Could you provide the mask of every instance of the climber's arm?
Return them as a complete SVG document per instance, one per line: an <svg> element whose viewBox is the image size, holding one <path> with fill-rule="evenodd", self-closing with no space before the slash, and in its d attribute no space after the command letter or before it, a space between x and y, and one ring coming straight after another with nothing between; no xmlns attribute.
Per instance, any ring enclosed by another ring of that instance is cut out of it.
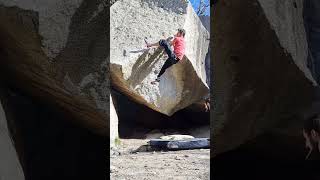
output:
<svg viewBox="0 0 320 180"><path fill-rule="evenodd" d="M174 44L175 39L171 40L170 39L169 43L172 47Z"/></svg>
<svg viewBox="0 0 320 180"><path fill-rule="evenodd" d="M157 47L161 46L160 43L162 40L161 41L156 43L152 43L150 44L146 42L147 43L147 47L149 48L153 47ZM171 47L172 45L173 47L175 39L171 40L173 39L168 39L167 41Z"/></svg>

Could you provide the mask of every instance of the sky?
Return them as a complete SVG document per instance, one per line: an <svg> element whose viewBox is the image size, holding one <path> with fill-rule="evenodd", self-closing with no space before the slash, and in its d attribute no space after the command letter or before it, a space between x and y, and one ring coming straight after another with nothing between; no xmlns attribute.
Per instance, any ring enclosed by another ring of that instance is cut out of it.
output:
<svg viewBox="0 0 320 180"><path fill-rule="evenodd" d="M195 9L196 12L197 10L198 9L200 0L190 0L191 4L192 4L194 9ZM210 5L206 10L205 15L210 16ZM211 0L204 0L204 1L206 4L211 2L209 1Z"/></svg>

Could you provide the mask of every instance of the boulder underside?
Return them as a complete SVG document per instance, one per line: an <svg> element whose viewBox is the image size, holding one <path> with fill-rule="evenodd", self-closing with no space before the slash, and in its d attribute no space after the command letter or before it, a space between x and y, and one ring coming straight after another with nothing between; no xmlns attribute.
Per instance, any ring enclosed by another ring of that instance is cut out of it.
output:
<svg viewBox="0 0 320 180"><path fill-rule="evenodd" d="M109 82L108 75L109 73L107 61L108 54L108 38L105 34L108 30L106 17L107 13L106 2L97 0L91 1L86 0L58 1L51 3L47 2L34 4L33 0L22 0L14 1L0 0L0 17L1 23L0 28L1 44L1 73L7 83L20 89L26 93L56 108L75 118L70 118L96 133L103 135L107 135L108 122L109 116Z"/></svg>
<svg viewBox="0 0 320 180"><path fill-rule="evenodd" d="M228 1L219 1L214 8L214 20L212 26L215 38L213 46L214 87L214 110L213 115L214 119L211 123L213 131L213 141L215 145L215 155L233 149L266 132L273 132L282 137L300 139L303 120L300 115L311 103L313 87L314 82L306 65L306 46L305 35L302 20L302 3L298 0L296 8L287 1L248 0L244 1L232 0ZM275 4L281 5L282 9L276 9Z"/></svg>

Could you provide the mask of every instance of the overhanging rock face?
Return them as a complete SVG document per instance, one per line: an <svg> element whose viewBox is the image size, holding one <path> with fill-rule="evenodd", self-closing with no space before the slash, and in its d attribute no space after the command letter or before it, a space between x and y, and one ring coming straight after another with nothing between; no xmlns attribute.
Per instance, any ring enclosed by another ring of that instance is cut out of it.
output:
<svg viewBox="0 0 320 180"><path fill-rule="evenodd" d="M269 132L277 129L283 135L301 137L302 119L296 115L302 113L304 108L310 106L314 82L307 66L307 46L302 17L303 0L294 1L258 0L239 1L235 0L219 1L214 8L214 20L212 26L215 38L213 46L214 86L214 109L213 116L215 121L211 122L214 136L213 140L215 144L215 155L237 147L265 132ZM292 129L300 126L300 128Z"/></svg>
<svg viewBox="0 0 320 180"><path fill-rule="evenodd" d="M2 61L0 66L2 75L8 77L10 83L32 96L36 97L44 102L59 108L63 110L74 117L69 119L75 119L89 129L102 134L106 135L109 115L109 95L108 58L109 52L107 31L108 33L108 24L107 13L108 9L106 1L98 0L72 0L68 1L60 0L45 1L29 0L0 0L0 21L1 51L0 53Z"/></svg>
<svg viewBox="0 0 320 180"><path fill-rule="evenodd" d="M260 5L263 9L265 15L268 20L271 27L275 32L278 38L281 45L285 50L287 54L288 52L292 57L292 59L298 68L304 73L307 78L315 84L315 82L311 75L310 71L307 67L307 54L308 56L307 44L304 26L303 13L303 6L304 0L298 0L293 2L289 0L282 1L268 0L259 0Z"/></svg>
<svg viewBox="0 0 320 180"><path fill-rule="evenodd" d="M204 27L188 1L180 0L175 0L168 2L157 0L120 0L111 6L110 39L111 43L110 54L110 70L113 85L118 89L134 100L164 114L171 115L175 112L193 103L198 101L203 97L208 94L208 87L206 84L205 61L205 57L208 50L209 39L209 33ZM147 37L149 42L156 42L163 38L163 32L166 36L173 35L179 27L186 29L186 52L185 57L182 61L166 71L162 77L159 85L151 85L151 81L155 79L166 59L166 56L162 48L146 50L145 45L144 38Z"/></svg>

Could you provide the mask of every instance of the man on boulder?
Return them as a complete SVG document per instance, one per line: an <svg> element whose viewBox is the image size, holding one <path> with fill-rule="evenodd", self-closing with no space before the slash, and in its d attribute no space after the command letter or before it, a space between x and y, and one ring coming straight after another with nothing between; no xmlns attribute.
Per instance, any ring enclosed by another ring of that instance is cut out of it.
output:
<svg viewBox="0 0 320 180"><path fill-rule="evenodd" d="M178 29L178 31L172 41L170 40L161 39L159 42L152 44L147 43L147 47L157 47L162 46L165 50L168 56L168 58L165 62L160 71L156 79L157 80L152 81L151 84L155 84L160 82L160 78L162 74L166 71L166 69L177 63L181 60L183 59L185 52L185 42L184 38L185 34L185 30L183 29ZM174 50L172 50L171 46L173 46Z"/></svg>

